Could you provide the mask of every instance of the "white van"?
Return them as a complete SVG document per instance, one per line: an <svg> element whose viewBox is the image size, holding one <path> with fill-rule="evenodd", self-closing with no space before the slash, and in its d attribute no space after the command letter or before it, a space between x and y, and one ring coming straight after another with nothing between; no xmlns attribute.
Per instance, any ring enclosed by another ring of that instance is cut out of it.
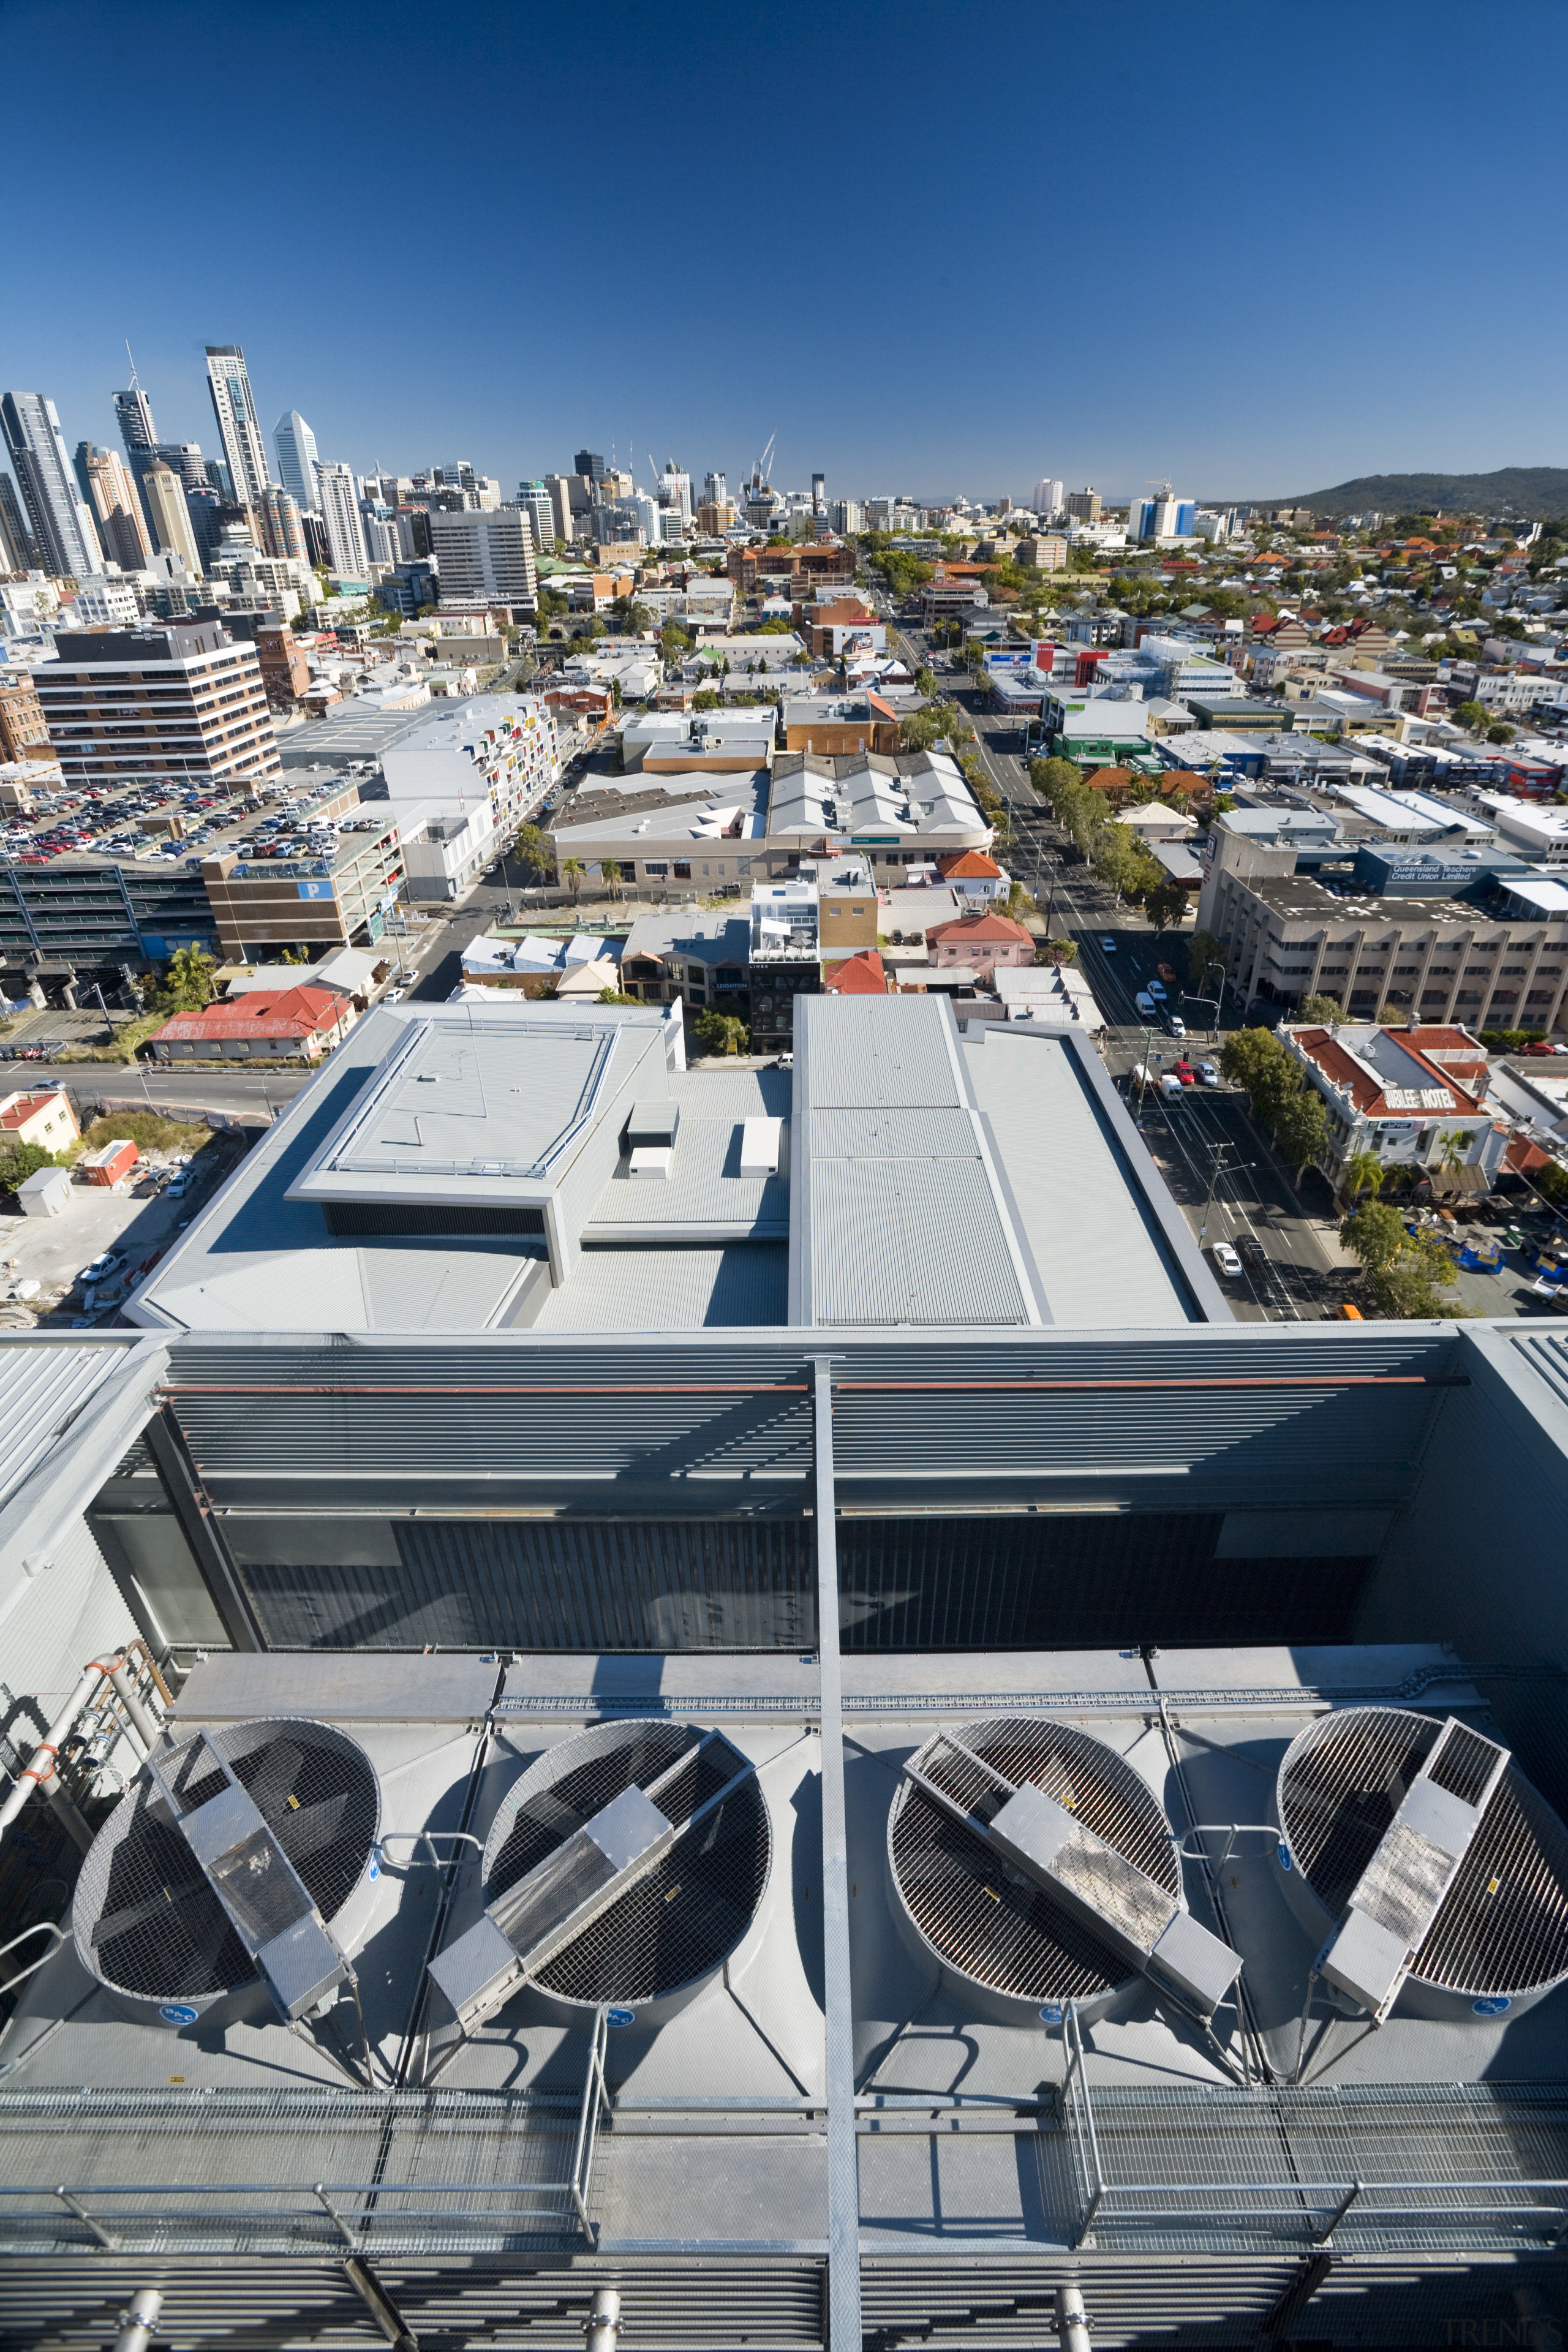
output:
<svg viewBox="0 0 1568 2352"><path fill-rule="evenodd" d="M1155 1007L1153 999L1145 992L1140 991L1135 998L1135 1008L1140 1014L1152 1020L1155 1015Z"/></svg>

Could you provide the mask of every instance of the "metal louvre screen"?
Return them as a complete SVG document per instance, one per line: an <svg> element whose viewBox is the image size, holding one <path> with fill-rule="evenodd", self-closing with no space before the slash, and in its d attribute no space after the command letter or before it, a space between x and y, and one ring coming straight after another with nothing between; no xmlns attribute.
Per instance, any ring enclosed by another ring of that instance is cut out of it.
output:
<svg viewBox="0 0 1568 2352"><path fill-rule="evenodd" d="M414 1521L395 1523L399 1562L383 1566L243 1566L240 1573L269 1645L280 1648L505 1648L578 1651L807 1650L816 1647L815 1561L810 1521L767 1517L754 1520L539 1521Z"/></svg>
<svg viewBox="0 0 1568 2352"><path fill-rule="evenodd" d="M1022 1514L889 1518L841 1517L837 1530L843 1645L846 1651L1110 1646L1147 1640L1169 1646L1347 1639L1354 1603L1370 1563L1361 1559L1259 1560L1213 1557L1222 1521L1218 1515L1135 1513L1082 1517Z"/></svg>

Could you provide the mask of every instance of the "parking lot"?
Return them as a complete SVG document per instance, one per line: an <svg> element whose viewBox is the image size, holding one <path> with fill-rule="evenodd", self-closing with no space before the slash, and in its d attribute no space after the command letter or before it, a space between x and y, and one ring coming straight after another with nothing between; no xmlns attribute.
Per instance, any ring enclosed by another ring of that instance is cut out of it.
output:
<svg viewBox="0 0 1568 2352"><path fill-rule="evenodd" d="M189 1150L154 1151L140 1160L131 1180L112 1190L74 1181L68 1207L56 1217L0 1216L0 1328L28 1328L33 1321L79 1328L84 1323L112 1320L124 1298L197 1212L244 1150L238 1137L216 1134L193 1155ZM90 1308L77 1280L82 1270L108 1250L120 1253L123 1263L111 1281L93 1292ZM194 1181L184 1196L172 1198L166 1187L187 1162L193 1162ZM164 1179L164 1189L152 1189L157 1179Z"/></svg>

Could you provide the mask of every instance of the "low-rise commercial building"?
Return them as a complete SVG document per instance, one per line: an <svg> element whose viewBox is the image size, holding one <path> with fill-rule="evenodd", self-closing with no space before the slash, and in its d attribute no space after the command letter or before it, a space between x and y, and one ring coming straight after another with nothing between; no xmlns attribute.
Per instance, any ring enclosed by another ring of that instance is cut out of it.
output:
<svg viewBox="0 0 1568 2352"><path fill-rule="evenodd" d="M926 935L931 969L938 972L963 969L985 978L999 966L1020 968L1035 963L1035 939L1022 925L994 912L966 916L933 927Z"/></svg>
<svg viewBox="0 0 1568 2352"><path fill-rule="evenodd" d="M1505 1160L1510 1130L1486 1106L1489 1063L1479 1040L1459 1026L1432 1025L1391 1029L1374 1023L1348 1022L1335 1026L1281 1024L1277 1034L1326 1108L1329 1142L1317 1162L1337 1191L1348 1162L1364 1156L1426 1182L1435 1195L1485 1192Z"/></svg>
<svg viewBox="0 0 1568 2352"><path fill-rule="evenodd" d="M155 1058L163 1063L208 1059L314 1062L331 1051L359 1018L353 1001L339 992L302 983L275 993L258 992L218 1001L203 1008L176 1014L148 1040Z"/></svg>
<svg viewBox="0 0 1568 2352"><path fill-rule="evenodd" d="M42 704L31 675L26 671L7 672L0 680L0 764L8 764L34 758L52 760L55 756Z"/></svg>
<svg viewBox="0 0 1568 2352"><path fill-rule="evenodd" d="M31 1144L57 1154L79 1139L80 1129L72 1105L63 1085L16 1091L0 1097L0 1139L6 1144Z"/></svg>
<svg viewBox="0 0 1568 2352"><path fill-rule="evenodd" d="M289 858L253 858L232 850L202 858L199 870L223 958L247 961L282 945L331 950L353 943L373 944L383 936L387 916L403 893L406 869L399 830L392 809L371 803L378 822L369 833L343 834L331 854Z"/></svg>

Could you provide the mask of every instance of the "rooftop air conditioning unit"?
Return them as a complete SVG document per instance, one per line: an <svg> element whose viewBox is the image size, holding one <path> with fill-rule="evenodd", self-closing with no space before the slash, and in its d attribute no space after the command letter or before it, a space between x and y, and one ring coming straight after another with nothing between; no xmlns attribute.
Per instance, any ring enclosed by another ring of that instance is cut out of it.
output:
<svg viewBox="0 0 1568 2352"><path fill-rule="evenodd" d="M1113 1748L1071 1726L1046 1717L985 1718L935 1736L910 1759L889 1817L888 1837L897 1916L918 1947L937 1958L945 1978L984 2014L1010 2022L1058 2021L1069 2003L1086 2019L1100 2017L1143 1977L1206 2021L1227 1996L1242 1965L1234 1951L1194 1920L1184 1906L1177 1846L1170 1823L1145 1780Z"/></svg>
<svg viewBox="0 0 1568 2352"><path fill-rule="evenodd" d="M1394 2011L1437 2019L1492 2018L1534 2005L1568 1975L1568 1831L1501 1747L1450 1717L1445 1721L1392 1706L1363 1706L1329 1713L1299 1735L1280 1764L1276 1790L1280 1883L1294 1911L1320 1944L1316 1971L1345 2003L1381 2021Z"/></svg>
<svg viewBox="0 0 1568 2352"><path fill-rule="evenodd" d="M751 1927L767 1886L773 1852L768 1809L752 1765L720 1732L663 1720L597 1726L546 1751L510 1787L491 1824L483 1853L483 1916L432 1961L429 1973L467 2035L526 1987L536 2011L564 2023L588 2023L603 2005L617 2025L656 2026L679 2011L710 1983Z"/></svg>
<svg viewBox="0 0 1568 2352"><path fill-rule="evenodd" d="M318 2013L355 1980L352 1959L374 1898L381 1799L377 1775L359 1743L324 1724L290 1717L224 1724L157 1748L97 1836L82 1865L74 1900L73 1925L79 1959L127 2016L170 2031L234 2019L267 2005L289 2022Z"/></svg>

